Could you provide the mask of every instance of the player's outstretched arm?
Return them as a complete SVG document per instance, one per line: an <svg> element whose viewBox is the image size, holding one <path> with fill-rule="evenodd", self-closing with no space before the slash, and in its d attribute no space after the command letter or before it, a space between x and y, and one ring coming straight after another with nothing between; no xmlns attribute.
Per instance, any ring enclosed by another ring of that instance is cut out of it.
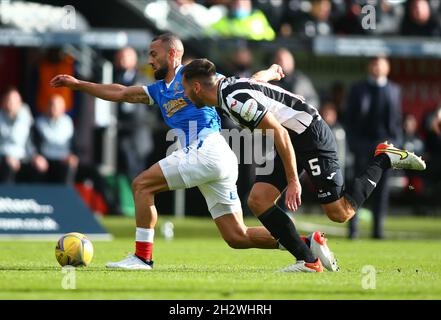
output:
<svg viewBox="0 0 441 320"><path fill-rule="evenodd" d="M270 68L258 72L251 77L252 80L261 81L263 82L278 81L285 77L283 70L281 66L277 64L273 64Z"/></svg>
<svg viewBox="0 0 441 320"><path fill-rule="evenodd" d="M275 146L278 153L281 158L283 163L288 184L285 203L288 209L295 212L301 205L301 194L302 190L297 171L296 157L292 143L288 132L269 111L266 114L259 124L257 128L262 129L264 132L273 129Z"/></svg>
<svg viewBox="0 0 441 320"><path fill-rule="evenodd" d="M59 75L51 80L50 85L53 87L66 87L71 89L81 91L104 100L116 102L141 103L150 104L150 99L142 87L138 86L127 87L119 84L99 84L90 82L82 81L68 75Z"/></svg>

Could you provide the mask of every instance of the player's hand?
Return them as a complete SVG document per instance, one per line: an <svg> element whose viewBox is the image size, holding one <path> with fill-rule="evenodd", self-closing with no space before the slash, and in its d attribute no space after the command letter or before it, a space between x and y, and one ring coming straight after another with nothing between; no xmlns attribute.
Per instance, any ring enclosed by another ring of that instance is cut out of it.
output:
<svg viewBox="0 0 441 320"><path fill-rule="evenodd" d="M270 69L274 74L274 81L279 81L285 77L285 75L281 66L277 64L273 64L270 68Z"/></svg>
<svg viewBox="0 0 441 320"><path fill-rule="evenodd" d="M38 155L33 158L32 163L36 169L40 172L47 172L49 168L49 166L48 162L43 156L39 155Z"/></svg>
<svg viewBox="0 0 441 320"><path fill-rule="evenodd" d="M50 83L51 86L56 88L61 87L66 87L72 89L76 89L76 88L80 82L80 81L73 77L69 75L58 75L51 80Z"/></svg>
<svg viewBox="0 0 441 320"><path fill-rule="evenodd" d="M64 160L64 162L68 164L70 168L77 168L79 163L79 159L76 155L72 154L69 154Z"/></svg>
<svg viewBox="0 0 441 320"><path fill-rule="evenodd" d="M298 179L297 180L289 182L287 188L286 193L285 204L287 208L291 211L296 211L301 205L301 198L302 188L300 183Z"/></svg>
<svg viewBox="0 0 441 320"><path fill-rule="evenodd" d="M9 166L14 172L18 172L19 171L21 167L21 163L20 160L17 159L12 157L6 156L5 161L6 159L6 162Z"/></svg>

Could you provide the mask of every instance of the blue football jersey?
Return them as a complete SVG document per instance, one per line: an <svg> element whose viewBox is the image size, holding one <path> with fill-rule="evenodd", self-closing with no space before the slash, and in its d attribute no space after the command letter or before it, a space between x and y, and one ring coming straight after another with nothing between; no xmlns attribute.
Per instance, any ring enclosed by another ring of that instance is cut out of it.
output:
<svg viewBox="0 0 441 320"><path fill-rule="evenodd" d="M183 147L187 146L198 139L209 133L221 131L221 121L214 107L209 107L197 108L184 94L184 89L182 85L182 65L177 70L176 76L169 86L166 85L165 80L161 80L151 85L143 87L150 98L151 103L156 103L160 108L164 120L168 126L174 129L178 129L177 134Z"/></svg>

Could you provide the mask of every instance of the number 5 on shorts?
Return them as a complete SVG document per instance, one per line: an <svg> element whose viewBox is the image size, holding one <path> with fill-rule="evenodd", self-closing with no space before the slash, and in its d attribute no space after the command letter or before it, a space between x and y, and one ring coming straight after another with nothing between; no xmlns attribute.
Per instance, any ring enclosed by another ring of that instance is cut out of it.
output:
<svg viewBox="0 0 441 320"><path fill-rule="evenodd" d="M319 176L321 174L321 170L319 165L317 164L318 162L318 158L315 158L308 161L311 169L311 174L314 176Z"/></svg>

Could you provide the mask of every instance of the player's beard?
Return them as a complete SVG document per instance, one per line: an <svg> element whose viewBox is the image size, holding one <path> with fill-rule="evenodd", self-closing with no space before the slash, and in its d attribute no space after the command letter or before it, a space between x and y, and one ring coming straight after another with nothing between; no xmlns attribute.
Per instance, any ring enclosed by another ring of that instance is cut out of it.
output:
<svg viewBox="0 0 441 320"><path fill-rule="evenodd" d="M162 67L158 69L154 72L154 76L156 80L161 80L165 79L166 76L169 70L168 66L162 66Z"/></svg>

